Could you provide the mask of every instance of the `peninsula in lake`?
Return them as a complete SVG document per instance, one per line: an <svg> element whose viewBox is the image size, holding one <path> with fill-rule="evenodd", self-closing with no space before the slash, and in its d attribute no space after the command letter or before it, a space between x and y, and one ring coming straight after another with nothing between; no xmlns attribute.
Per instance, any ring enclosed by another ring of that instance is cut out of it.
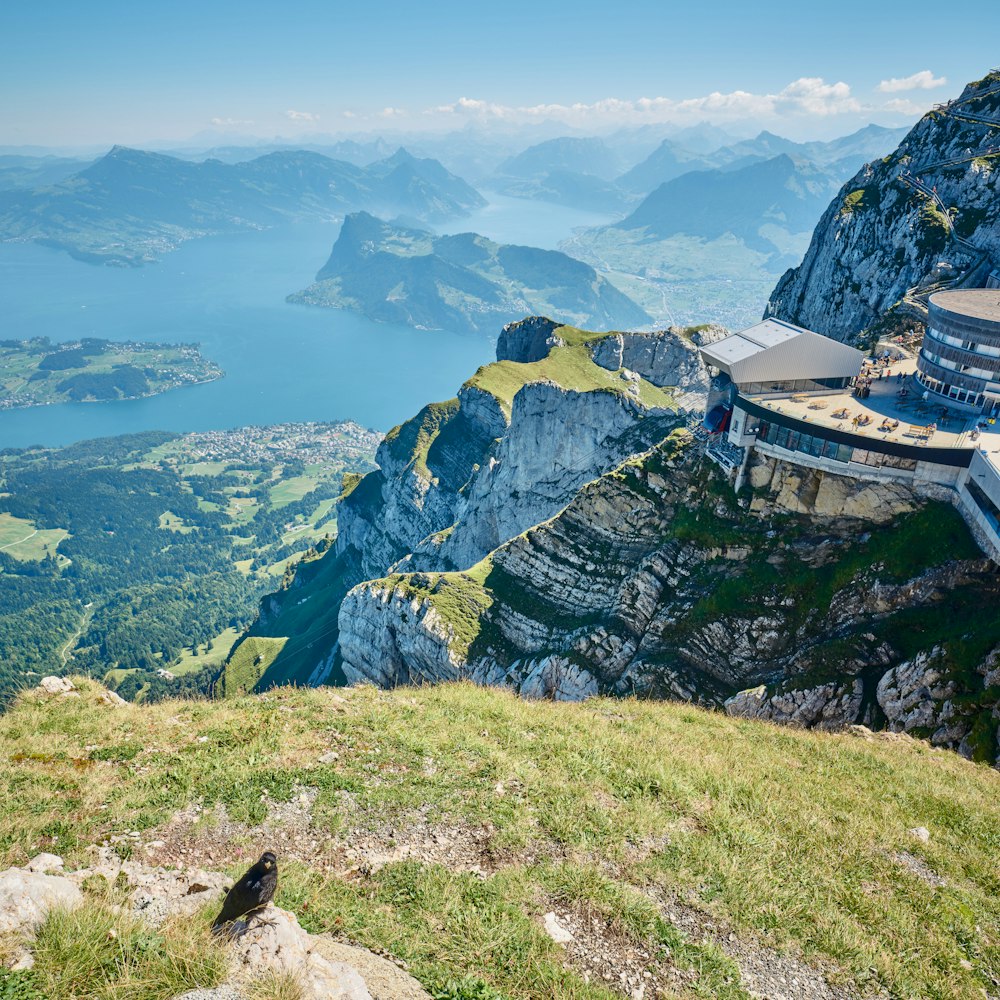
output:
<svg viewBox="0 0 1000 1000"><path fill-rule="evenodd" d="M560 252L497 243L473 232L442 237L422 230L386 223L363 211L347 216L329 259L308 288L288 297L290 302L352 310L378 321L405 324L419 328L495 334L503 325L529 313L551 315L567 323L605 330L649 325L652 319L643 309L585 263Z"/></svg>
<svg viewBox="0 0 1000 1000"><path fill-rule="evenodd" d="M196 344L167 345L154 343L116 342L88 337L78 342L53 344L45 337L28 340L0 340L0 410L72 401L102 401L143 398L176 388L222 378L224 372L217 364L204 358Z"/></svg>
<svg viewBox="0 0 1000 1000"><path fill-rule="evenodd" d="M0 240L30 240L60 248L83 261L134 266L153 261L184 241L208 235L269 228L286 222L332 220L359 208L433 223L462 216L486 204L480 193L435 160L416 158L401 148L394 155L364 167L304 150L284 150L239 163L226 163L213 159L195 163L172 156L117 146L106 155L64 181L33 189L0 191Z"/></svg>

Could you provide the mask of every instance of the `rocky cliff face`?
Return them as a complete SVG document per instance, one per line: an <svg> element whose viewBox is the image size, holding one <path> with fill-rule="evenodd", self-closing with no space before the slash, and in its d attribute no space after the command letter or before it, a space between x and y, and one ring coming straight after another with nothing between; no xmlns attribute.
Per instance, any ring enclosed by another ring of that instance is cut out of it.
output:
<svg viewBox="0 0 1000 1000"><path fill-rule="evenodd" d="M232 656L222 682L226 691L292 681L340 680L337 639L340 601L352 586L395 569L430 572L469 569L509 539L556 514L582 486L663 437L687 418L675 407L675 392L698 398L708 386L696 349L697 338L718 336L718 330L648 334L592 334L536 317L506 327L500 337L497 363L481 368L460 390L457 399L431 405L387 435L375 458L380 469L361 480L338 507L338 543L323 558L303 565L288 587L264 600L258 622Z"/></svg>
<svg viewBox="0 0 1000 1000"><path fill-rule="evenodd" d="M784 273L772 295L766 312L844 341L877 322L913 289L926 292L946 281L962 280L979 285L990 267L1000 263L1000 74L994 73L966 87L958 99L924 116L890 156L866 165L845 185L823 215L801 265Z"/></svg>
<svg viewBox="0 0 1000 1000"><path fill-rule="evenodd" d="M346 679L388 685L466 679L513 688L526 695L573 699L600 693L679 698L717 705L732 713L830 729L855 723L904 730L983 759L995 760L999 694L995 664L1000 631L1000 582L951 506L924 498L900 486L865 483L764 462L751 472L758 488L738 501L681 428L655 447L585 485L559 514L507 542L468 572L395 574L354 587L344 598L338 623Z"/></svg>
<svg viewBox="0 0 1000 1000"><path fill-rule="evenodd" d="M451 401L430 406L388 434L377 455L379 470L360 480L339 507L337 545L322 557L302 565L285 588L264 601L259 621L229 659L222 684L228 692L278 683L368 682L389 686L468 678L532 696L577 699L600 693L693 700L747 716L828 728L854 724L902 729L985 760L996 758L1000 580L952 505L899 484L862 482L755 457L740 496L707 458L673 399L704 400L708 386L693 341L718 331L593 335L536 317L503 331L498 362L480 369Z"/></svg>

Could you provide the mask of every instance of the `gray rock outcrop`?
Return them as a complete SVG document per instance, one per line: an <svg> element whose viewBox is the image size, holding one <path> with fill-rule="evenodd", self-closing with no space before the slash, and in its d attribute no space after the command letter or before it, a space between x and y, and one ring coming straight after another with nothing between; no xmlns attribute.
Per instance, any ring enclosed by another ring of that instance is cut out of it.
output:
<svg viewBox="0 0 1000 1000"><path fill-rule="evenodd" d="M996 700L987 681L997 670L994 652L970 678L945 669L929 632L927 655L908 659L900 654L887 624L922 610L935 619L942 601L959 610L970 600L991 608L1000 591L986 559L952 559L944 549L914 572L905 551L886 564L898 523L924 516L929 501L899 484L870 484L766 461L755 467L755 495L740 502L722 500L679 431L672 440L583 486L564 510L499 545L473 573L400 573L359 585L347 595L340 612L340 642L347 678L387 686L465 679L513 689L527 697L577 699L603 694L680 698L723 707L729 714L810 728L837 729L860 723L899 729L980 758L994 744L1000 719L989 719ZM933 501L938 522L966 530L951 505Z"/></svg>
<svg viewBox="0 0 1000 1000"><path fill-rule="evenodd" d="M707 326L691 331L672 328L652 333L615 333L598 341L591 351L595 363L611 371L626 369L633 371L657 386L675 386L685 391L696 390L707 392L709 379L697 349L699 345L713 342L729 333L725 328L718 326Z"/></svg>
<svg viewBox="0 0 1000 1000"><path fill-rule="evenodd" d="M564 343L555 333L559 324L545 317L535 316L504 326L498 338L496 357L498 361L512 361L520 363L529 363L538 361L547 356L552 347Z"/></svg>
<svg viewBox="0 0 1000 1000"><path fill-rule="evenodd" d="M72 909L81 904L83 899L81 891L76 883L61 875L46 874L28 869L12 868L0 873L0 934L21 934L32 933L43 923L48 912L54 908Z"/></svg>
<svg viewBox="0 0 1000 1000"><path fill-rule="evenodd" d="M965 88L960 98L941 111L930 111L917 123L892 155L867 165L843 187L818 223L802 264L784 274L772 294L766 313L844 341L876 322L912 288L928 288L950 274L964 275L979 285L989 268L982 255L1000 263L1000 171L995 158L984 154L998 151L997 127L961 117L970 113L1000 121L1000 75L995 73ZM942 208L955 211L955 230L965 243L953 239ZM919 178L938 202L900 179Z"/></svg>

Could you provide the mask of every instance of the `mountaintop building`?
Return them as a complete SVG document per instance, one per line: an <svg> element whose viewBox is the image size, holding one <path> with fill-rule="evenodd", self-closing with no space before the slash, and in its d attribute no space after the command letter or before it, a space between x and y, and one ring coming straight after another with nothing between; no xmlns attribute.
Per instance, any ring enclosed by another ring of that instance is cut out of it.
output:
<svg viewBox="0 0 1000 1000"><path fill-rule="evenodd" d="M708 456L733 474L739 490L752 451L783 461L858 479L904 481L929 494L954 499L984 547L1000 562L1000 373L1000 292L983 289L984 297L969 298L969 291L939 293L931 298L933 331L916 361L891 348L868 360L861 351L811 331L773 318L699 349L704 363L717 371L707 401L704 428L709 433ZM939 342L948 350L977 356L963 377L976 385L961 384L964 400L934 389L926 382L940 350ZM962 338L960 348L944 341L942 337Z"/></svg>
<svg viewBox="0 0 1000 1000"><path fill-rule="evenodd" d="M927 329L917 363L917 380L928 390L952 406L973 412L1000 413L1000 289L983 288L940 291L929 298Z"/></svg>
<svg viewBox="0 0 1000 1000"><path fill-rule="evenodd" d="M745 392L798 391L843 388L858 374L864 355L857 349L781 320L769 318L746 330L734 334L700 349L703 360L717 369Z"/></svg>

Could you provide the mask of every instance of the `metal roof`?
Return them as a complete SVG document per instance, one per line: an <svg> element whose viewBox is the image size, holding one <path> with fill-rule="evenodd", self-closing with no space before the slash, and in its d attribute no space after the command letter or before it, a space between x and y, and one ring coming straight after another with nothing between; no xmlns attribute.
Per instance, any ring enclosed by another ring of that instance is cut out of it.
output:
<svg viewBox="0 0 1000 1000"><path fill-rule="evenodd" d="M726 373L735 383L768 382L808 379L848 378L858 374L863 358L862 352L829 338L781 320L769 318L754 326L699 349L704 361Z"/></svg>
<svg viewBox="0 0 1000 1000"><path fill-rule="evenodd" d="M1000 323L1000 290L988 288L938 291L928 299L932 305L944 311L959 314L963 316L987 321L993 323Z"/></svg>

